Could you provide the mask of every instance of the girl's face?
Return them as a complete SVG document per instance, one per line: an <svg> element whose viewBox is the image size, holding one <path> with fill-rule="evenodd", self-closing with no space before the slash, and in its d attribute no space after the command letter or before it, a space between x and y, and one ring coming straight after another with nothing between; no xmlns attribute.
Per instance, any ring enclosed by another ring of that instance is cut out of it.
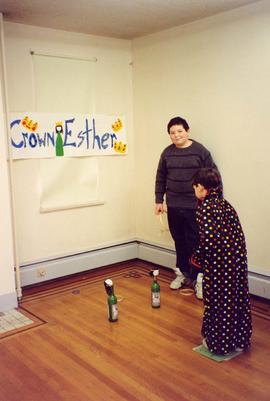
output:
<svg viewBox="0 0 270 401"><path fill-rule="evenodd" d="M207 194L207 191L203 185L199 184L195 185L193 185L193 188L195 192L196 197L200 200L203 200Z"/></svg>

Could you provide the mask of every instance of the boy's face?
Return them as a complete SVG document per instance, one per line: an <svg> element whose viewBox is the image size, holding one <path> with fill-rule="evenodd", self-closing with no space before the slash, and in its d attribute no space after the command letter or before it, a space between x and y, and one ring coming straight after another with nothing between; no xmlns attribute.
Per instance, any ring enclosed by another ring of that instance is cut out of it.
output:
<svg viewBox="0 0 270 401"><path fill-rule="evenodd" d="M186 131L182 125L174 125L170 128L169 133L170 137L173 144L177 147L182 148L187 146L188 144L189 146L189 136L188 138L189 133L190 132Z"/></svg>

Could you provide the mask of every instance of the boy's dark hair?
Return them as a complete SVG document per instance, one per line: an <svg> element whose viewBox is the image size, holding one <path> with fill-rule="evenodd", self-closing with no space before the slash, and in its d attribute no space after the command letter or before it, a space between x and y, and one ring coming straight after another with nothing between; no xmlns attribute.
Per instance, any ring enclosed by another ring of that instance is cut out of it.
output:
<svg viewBox="0 0 270 401"><path fill-rule="evenodd" d="M197 171L193 177L192 184L193 185L197 186L199 184L203 185L206 190L219 187L222 187L222 182L220 174L217 169L211 168L201 168L201 169Z"/></svg>
<svg viewBox="0 0 270 401"><path fill-rule="evenodd" d="M172 118L169 122L167 126L167 130L169 134L170 130L170 128L174 125L182 125L185 130L187 131L189 130L189 126L186 120L180 117L176 117Z"/></svg>

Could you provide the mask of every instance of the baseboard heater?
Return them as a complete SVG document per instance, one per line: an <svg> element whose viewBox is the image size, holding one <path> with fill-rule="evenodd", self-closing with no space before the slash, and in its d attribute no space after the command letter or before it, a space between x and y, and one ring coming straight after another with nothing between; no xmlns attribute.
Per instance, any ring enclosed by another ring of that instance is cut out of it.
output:
<svg viewBox="0 0 270 401"><path fill-rule="evenodd" d="M22 287L73 274L109 265L134 259L139 259L169 268L175 267L175 253L174 251L155 244L151 244L136 240L131 241L73 255L45 261L24 265L20 267L21 283ZM258 273L258 268L254 273L250 267L249 280L250 293L265 298L270 299L270 274L266 275Z"/></svg>

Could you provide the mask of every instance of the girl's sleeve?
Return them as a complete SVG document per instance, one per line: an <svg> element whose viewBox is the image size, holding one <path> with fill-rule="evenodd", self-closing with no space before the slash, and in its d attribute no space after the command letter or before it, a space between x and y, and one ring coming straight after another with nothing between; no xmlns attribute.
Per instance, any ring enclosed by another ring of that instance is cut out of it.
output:
<svg viewBox="0 0 270 401"><path fill-rule="evenodd" d="M214 205L208 205L210 204L202 206L202 207L198 224L199 224L199 243L197 247L194 251L191 259L191 263L199 266L202 268L204 268L209 265L209 262L213 253L218 245L220 239L220 235L219 230L217 224L217 211Z"/></svg>
<svg viewBox="0 0 270 401"><path fill-rule="evenodd" d="M204 269L208 264L207 254L206 253L201 242L200 242L198 246L194 251L192 255L191 260L192 265L198 268Z"/></svg>

